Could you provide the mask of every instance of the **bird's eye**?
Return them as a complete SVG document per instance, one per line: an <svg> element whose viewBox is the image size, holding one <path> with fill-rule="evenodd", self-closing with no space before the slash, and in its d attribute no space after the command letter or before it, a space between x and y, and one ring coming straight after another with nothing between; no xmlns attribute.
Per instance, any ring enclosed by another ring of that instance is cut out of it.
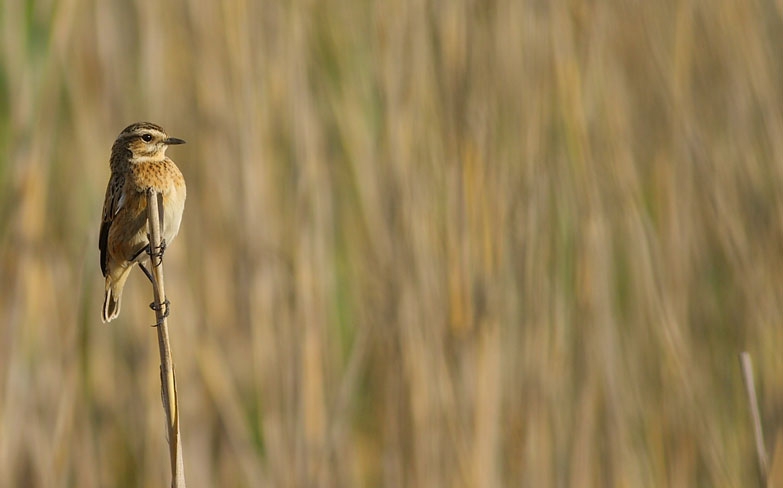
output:
<svg viewBox="0 0 783 488"><path fill-rule="evenodd" d="M152 139L152 135L150 134L143 134L141 137L143 141L148 142L150 142Z"/></svg>

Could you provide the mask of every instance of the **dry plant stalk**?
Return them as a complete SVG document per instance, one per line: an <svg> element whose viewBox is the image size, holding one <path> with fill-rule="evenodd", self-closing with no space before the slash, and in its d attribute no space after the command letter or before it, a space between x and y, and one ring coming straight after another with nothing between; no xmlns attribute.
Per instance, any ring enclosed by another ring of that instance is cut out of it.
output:
<svg viewBox="0 0 783 488"><path fill-rule="evenodd" d="M739 356L743 379L748 399L749 407L753 423L761 486L767 486L768 464L768 460L763 435L763 433L753 375L751 358L748 352L742 352Z"/></svg>
<svg viewBox="0 0 783 488"><path fill-rule="evenodd" d="M177 395L174 368L171 351L167 323L168 304L166 303L162 259L154 259L154 250L159 250L161 246L161 222L163 213L162 202L159 202L159 195L155 190L150 188L147 192L148 205L147 209L150 235L150 249L153 280L154 310L155 308L159 348L161 363L161 398L166 416L167 436L168 441L172 475L172 488L185 488L184 465L180 438Z"/></svg>

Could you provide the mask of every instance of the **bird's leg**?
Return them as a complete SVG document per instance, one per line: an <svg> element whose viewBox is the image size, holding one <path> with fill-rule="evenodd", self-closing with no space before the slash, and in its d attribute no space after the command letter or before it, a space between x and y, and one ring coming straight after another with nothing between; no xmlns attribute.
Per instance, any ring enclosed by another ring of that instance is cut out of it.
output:
<svg viewBox="0 0 783 488"><path fill-rule="evenodd" d="M150 282L154 285L156 283L152 274L142 263L138 263L139 266L146 276Z"/></svg>
<svg viewBox="0 0 783 488"><path fill-rule="evenodd" d="M151 241L151 237L148 233L148 244L145 248L150 258L152 266L156 267L161 265L163 257L166 247L166 243L165 239L161 239L159 246L153 248ZM150 308L157 312L161 312L159 317L153 327L158 327L162 324L164 319L168 317L170 312L170 302L167 298L158 307L154 302L150 304ZM154 287L157 285L152 274L146 268L143 264L139 263L141 268Z"/></svg>
<svg viewBox="0 0 783 488"><path fill-rule="evenodd" d="M162 311L161 316L156 323L151 326L154 327L159 327L164 319L168 317L170 312L170 302L167 298L161 303L160 308L156 306L155 302L150 303L150 308L156 312L160 310ZM154 287L156 286L156 282L152 274L142 263L138 263L140 267L153 286Z"/></svg>
<svg viewBox="0 0 783 488"><path fill-rule="evenodd" d="M149 243L148 245L141 248L136 252L132 255L132 257L127 261L131 262L135 261L142 253L146 251L149 255Z"/></svg>
<svg viewBox="0 0 783 488"><path fill-rule="evenodd" d="M140 249L131 256L127 261L131 262L135 261L144 251L150 256L154 267L160 265L166 248L166 242L163 238L160 245L154 253L151 249L151 244L149 244L150 237L148 233L148 244ZM153 261L157 258L157 262Z"/></svg>

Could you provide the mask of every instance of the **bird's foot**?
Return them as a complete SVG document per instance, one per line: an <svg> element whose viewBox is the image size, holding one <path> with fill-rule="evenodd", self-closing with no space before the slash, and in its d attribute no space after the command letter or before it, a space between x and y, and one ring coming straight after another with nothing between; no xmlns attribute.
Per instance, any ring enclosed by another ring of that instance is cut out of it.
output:
<svg viewBox="0 0 783 488"><path fill-rule="evenodd" d="M170 300L166 299L159 305L161 306L156 306L155 302L151 303L150 306L151 309L157 312L161 312L160 316L157 318L157 322L151 327L158 327L162 324L164 319L168 317L170 312Z"/></svg>
<svg viewBox="0 0 783 488"><path fill-rule="evenodd" d="M146 248L147 252L150 257L153 267L161 266L167 244L165 239L161 239L160 245L154 249L151 244L148 244ZM148 242L149 240L149 234L148 236Z"/></svg>

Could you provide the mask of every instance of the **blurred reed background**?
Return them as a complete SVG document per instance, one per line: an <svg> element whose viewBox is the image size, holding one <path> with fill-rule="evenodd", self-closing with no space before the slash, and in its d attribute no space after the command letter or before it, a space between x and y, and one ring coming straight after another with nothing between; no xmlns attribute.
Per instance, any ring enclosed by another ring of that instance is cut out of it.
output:
<svg viewBox="0 0 783 488"><path fill-rule="evenodd" d="M226 2L188 1L4 0L0 5L0 486L167 486L169 473L149 284L139 272L129 282L120 319L107 326L99 322L103 285L98 264L97 236L112 142L121 129L138 119L156 122L189 143L169 150L187 178L189 194L181 234L166 254L167 290L173 304L170 324L178 378L186 470L190 487L346 487L753 486L757 481L753 440L736 357L745 348L753 355L769 448L783 423L783 81L783 13L780 2L724 0L604 1L461 0Z"/></svg>

